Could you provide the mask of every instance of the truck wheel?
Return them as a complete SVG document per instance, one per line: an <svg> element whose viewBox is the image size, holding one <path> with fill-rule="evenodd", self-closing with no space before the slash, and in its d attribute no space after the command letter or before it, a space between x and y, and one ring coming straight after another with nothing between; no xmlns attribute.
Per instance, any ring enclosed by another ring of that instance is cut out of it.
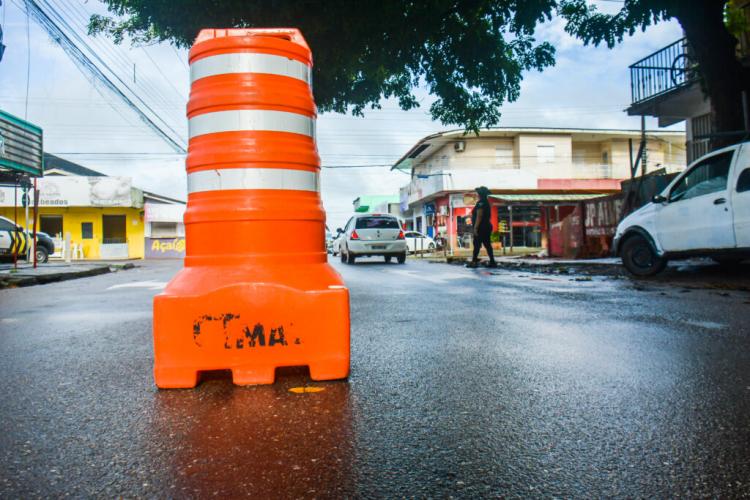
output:
<svg viewBox="0 0 750 500"><path fill-rule="evenodd" d="M385 258L384 259L386 263L390 263L391 261L391 256L387 255L383 257Z"/></svg>
<svg viewBox="0 0 750 500"><path fill-rule="evenodd" d="M349 253L347 255L347 260L349 264L355 264L356 258L357 257L353 254Z"/></svg>
<svg viewBox="0 0 750 500"><path fill-rule="evenodd" d="M36 251L36 259L38 263L46 263L48 260L48 252L46 248L39 246L37 246Z"/></svg>
<svg viewBox="0 0 750 500"><path fill-rule="evenodd" d="M397 256L397 260L398 264L404 264L406 260L406 252L402 253Z"/></svg>
<svg viewBox="0 0 750 500"><path fill-rule="evenodd" d="M623 263L627 270L632 274L638 277L647 277L655 275L663 270L667 263L667 259L658 256L648 241L640 235L636 235L627 239L623 245L621 254Z"/></svg>

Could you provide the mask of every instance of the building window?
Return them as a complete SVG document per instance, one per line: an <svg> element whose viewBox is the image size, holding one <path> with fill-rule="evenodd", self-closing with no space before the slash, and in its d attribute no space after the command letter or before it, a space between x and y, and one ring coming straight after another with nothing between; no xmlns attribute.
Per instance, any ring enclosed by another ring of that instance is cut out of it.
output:
<svg viewBox="0 0 750 500"><path fill-rule="evenodd" d="M543 164L547 164L554 163L555 159L555 145L537 145L537 157L538 163Z"/></svg>
<svg viewBox="0 0 750 500"><path fill-rule="evenodd" d="M126 215L102 215L103 237L102 244L123 244L127 243Z"/></svg>
<svg viewBox="0 0 750 500"><path fill-rule="evenodd" d="M173 238L179 236L178 231L178 222L151 222L151 238Z"/></svg>
<svg viewBox="0 0 750 500"><path fill-rule="evenodd" d="M83 222L81 225L81 229L82 239L93 239L93 223L89 222Z"/></svg>
<svg viewBox="0 0 750 500"><path fill-rule="evenodd" d="M495 165L503 167L513 167L513 143L509 141L496 145L495 150Z"/></svg>
<svg viewBox="0 0 750 500"><path fill-rule="evenodd" d="M602 154L602 165L608 165L609 163L609 158L608 151L603 151Z"/></svg>
<svg viewBox="0 0 750 500"><path fill-rule="evenodd" d="M60 215L40 215L40 231L45 233L53 237L62 237L63 229L63 217Z"/></svg>

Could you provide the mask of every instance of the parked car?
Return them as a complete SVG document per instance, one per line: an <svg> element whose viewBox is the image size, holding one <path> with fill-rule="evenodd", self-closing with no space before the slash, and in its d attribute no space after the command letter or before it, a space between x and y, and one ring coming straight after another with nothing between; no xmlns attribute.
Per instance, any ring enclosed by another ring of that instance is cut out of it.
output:
<svg viewBox="0 0 750 500"><path fill-rule="evenodd" d="M406 262L407 246L404 232L398 218L389 214L364 213L353 216L342 231L339 244L341 257L341 262L353 264L358 257L373 256L383 256L386 262L390 262L394 256L400 265Z"/></svg>
<svg viewBox="0 0 750 500"><path fill-rule="evenodd" d="M17 227L13 221L4 217L0 216L0 257L9 258L16 252L22 259L26 257L26 250L32 239L32 235L26 232L24 228L20 226ZM45 233L41 232L37 232L37 237L36 254L37 262L43 263L47 262L50 254L54 253L54 241Z"/></svg>
<svg viewBox="0 0 750 500"><path fill-rule="evenodd" d="M436 249L437 245L434 239L417 231L407 231L405 235L408 251L414 253L425 251L431 252Z"/></svg>
<svg viewBox="0 0 750 500"><path fill-rule="evenodd" d="M329 250L332 255L335 256L339 255L340 251L341 235L343 233L338 233L330 242Z"/></svg>
<svg viewBox="0 0 750 500"><path fill-rule="evenodd" d="M745 142L715 151L696 160L661 193L655 196L651 202L623 219L617 227L613 246L616 255L620 255L626 268L635 276L652 276L663 270L670 259L698 256L709 256L721 263L737 263L750 257L750 142Z"/></svg>

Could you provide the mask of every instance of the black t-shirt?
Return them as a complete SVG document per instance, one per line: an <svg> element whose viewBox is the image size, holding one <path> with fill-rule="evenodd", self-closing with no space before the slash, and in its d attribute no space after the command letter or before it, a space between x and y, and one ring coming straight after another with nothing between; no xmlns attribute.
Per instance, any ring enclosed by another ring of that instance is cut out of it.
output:
<svg viewBox="0 0 750 500"><path fill-rule="evenodd" d="M472 210L471 217L472 223L476 228L477 220L477 213L479 209L483 209L483 215L482 220L478 228L481 231L492 231L492 226L490 221L491 215L491 208L489 202L485 199L480 199Z"/></svg>

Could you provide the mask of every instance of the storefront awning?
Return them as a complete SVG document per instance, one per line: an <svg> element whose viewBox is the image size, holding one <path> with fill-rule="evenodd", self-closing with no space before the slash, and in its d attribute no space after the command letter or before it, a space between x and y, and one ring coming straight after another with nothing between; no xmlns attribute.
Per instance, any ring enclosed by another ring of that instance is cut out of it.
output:
<svg viewBox="0 0 750 500"><path fill-rule="evenodd" d="M609 196L605 194L551 194L546 193L542 194L513 194L491 195L488 197L501 201L509 203L557 203L576 202L605 196Z"/></svg>

